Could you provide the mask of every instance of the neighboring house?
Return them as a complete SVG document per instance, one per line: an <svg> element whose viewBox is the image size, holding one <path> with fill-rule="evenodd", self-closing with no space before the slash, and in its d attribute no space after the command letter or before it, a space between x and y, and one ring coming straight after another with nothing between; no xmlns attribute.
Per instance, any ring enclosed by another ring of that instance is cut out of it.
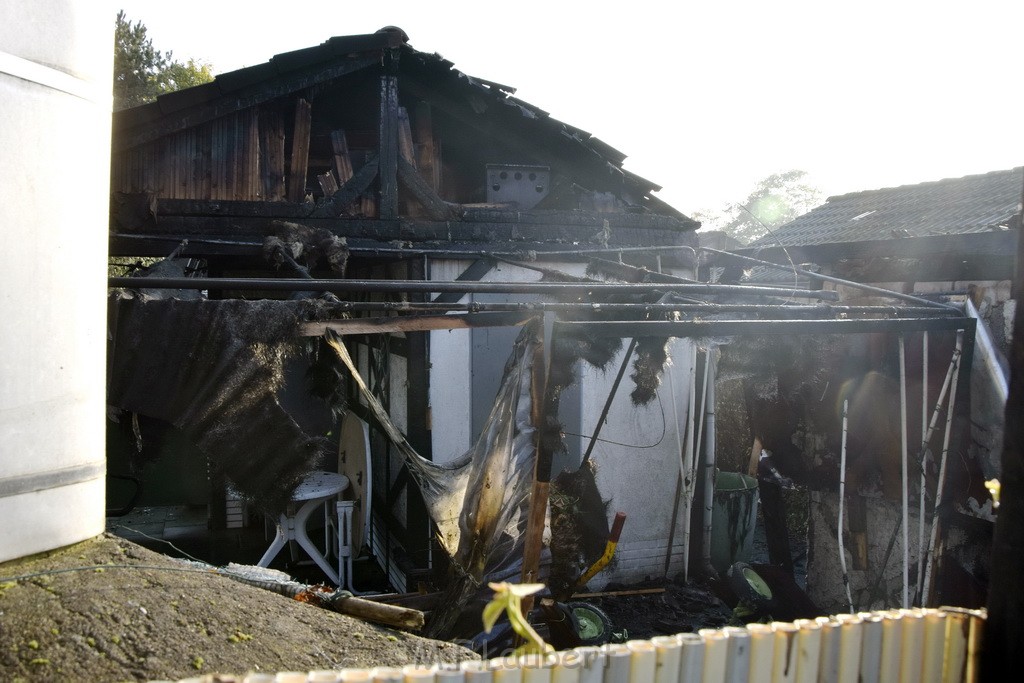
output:
<svg viewBox="0 0 1024 683"><path fill-rule="evenodd" d="M956 511L965 515L957 520L960 541L950 541L951 547L968 539L980 555L960 547L950 567L960 564L959 574L984 584L988 548L982 527L961 521L966 517L992 518L986 495L971 480L999 475L1007 376L1004 355L1009 345L1018 294L1012 290L1024 178L1024 169L1016 168L983 174L834 196L819 206L737 252L779 264L791 263L809 271L925 297L944 296L953 302L970 301L981 323L973 346L969 394L959 396L961 404L969 404L969 422L956 420L969 435L954 451L969 473L946 485ZM809 577L836 576L839 570L835 549L835 491L818 491L812 509ZM793 272L758 266L746 272L744 283L821 287L840 291L844 304L873 303L872 295L840 284L819 282ZM933 336L929 357L930 402L937 396L949 354L936 348L937 337ZM889 526L900 509L882 497L867 507L874 520L868 526ZM920 385L922 337L907 336L907 374ZM822 604L842 604L841 593L833 593L838 583L809 580L812 596ZM877 347L880 362L891 369L897 366L891 342ZM910 445L921 442L916 427L910 428ZM813 447L802 450L802 457L812 461Z"/></svg>
<svg viewBox="0 0 1024 683"><path fill-rule="evenodd" d="M390 27L373 34L332 38L320 45L275 56L267 63L219 75L212 83L161 96L153 103L113 114L111 255L123 257L164 257L188 239L178 256L210 276L294 276L297 271L275 271L263 257L264 239L292 231L285 223L345 240L346 264L307 263L313 276L364 279L538 281L546 268L583 276L590 258L600 257L692 277L696 222L653 196L658 186L621 168L625 155L598 139L513 96L514 88L463 74L439 55L415 51L402 30ZM503 329L460 330L362 336L353 346L358 363L416 449L440 462L467 451L486 420L515 331ZM603 575L623 580L663 572L668 554L678 572L682 542L669 546L669 521L679 458L674 420L666 428L660 408L638 409L626 424L608 424L593 459L617 463L600 471L602 495L634 518L658 521L632 525L619 547L618 571ZM408 575L430 567L430 536L424 511L383 441L375 438L376 487L374 551L389 568L394 587L404 591ZM593 428L612 379L597 371L585 371L577 393L564 397L562 416L570 451L555 467L574 467ZM436 301L491 302L525 299L521 295L443 293ZM677 410L685 410L688 352L673 365ZM655 449L643 439L667 429Z"/></svg>
<svg viewBox="0 0 1024 683"><path fill-rule="evenodd" d="M969 284L1000 288L989 297L994 304L1009 299L1009 281L1013 275L1015 247L1018 231L1012 221L1018 212L1024 185L1024 169L1017 168L971 176L845 194L828 198L825 203L738 251L779 263L812 264L823 273L860 282L880 284L904 292L966 291ZM769 274L758 268L749 281L766 282L793 281L793 275L779 271ZM1003 330L993 329L999 338Z"/></svg>

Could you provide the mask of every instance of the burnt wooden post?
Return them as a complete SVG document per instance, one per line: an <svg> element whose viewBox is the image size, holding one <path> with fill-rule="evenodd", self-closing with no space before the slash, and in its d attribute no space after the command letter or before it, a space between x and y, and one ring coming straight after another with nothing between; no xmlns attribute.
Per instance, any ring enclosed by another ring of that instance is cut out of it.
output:
<svg viewBox="0 0 1024 683"><path fill-rule="evenodd" d="M1005 427L1002 457L1001 500L994 532L991 576L987 604L988 616L983 639L980 680L999 680L1012 671L1020 671L1024 663L1024 589L1021 582L1021 569L1024 565L1024 458L1024 349L1024 317L1018 306L1014 322L1012 342L1009 356L1011 375L1008 399L1005 408ZM1024 290L1024 240L1019 239L1022 221L1020 213L1014 220L1018 237L1017 268L1012 297L1019 302Z"/></svg>
<svg viewBox="0 0 1024 683"><path fill-rule="evenodd" d="M392 49L385 53L383 71L381 78L379 133L379 198L378 217L383 220L390 220L398 217L398 178L399 126L398 77L398 51Z"/></svg>
<svg viewBox="0 0 1024 683"><path fill-rule="evenodd" d="M550 482L554 451L558 434L552 436L548 421L557 421L557 394L559 390L551 387L548 377L551 364L545 366L543 335L543 317L533 324L535 339L531 383L532 420L536 430L536 458L524 546L523 567L521 577L522 583L534 583L538 580L545 519L550 491ZM523 615L528 617L533 605L533 596L525 596L522 602Z"/></svg>

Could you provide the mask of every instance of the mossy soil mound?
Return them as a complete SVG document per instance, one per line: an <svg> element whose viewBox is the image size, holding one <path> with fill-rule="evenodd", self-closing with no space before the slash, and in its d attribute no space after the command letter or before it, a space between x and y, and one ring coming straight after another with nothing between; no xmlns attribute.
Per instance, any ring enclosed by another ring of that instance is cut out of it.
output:
<svg viewBox="0 0 1024 683"><path fill-rule="evenodd" d="M477 658L465 648L377 626L204 571L196 571L179 562L112 535L103 536L51 552L0 564L0 678L7 680L76 680L105 681L177 679L213 672L241 674L251 671L303 671L453 661Z"/></svg>

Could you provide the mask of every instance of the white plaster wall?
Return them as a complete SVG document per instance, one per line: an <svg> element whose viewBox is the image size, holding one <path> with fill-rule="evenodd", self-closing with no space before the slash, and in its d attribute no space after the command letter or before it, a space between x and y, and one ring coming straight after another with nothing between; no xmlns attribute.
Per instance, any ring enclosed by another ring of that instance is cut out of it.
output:
<svg viewBox="0 0 1024 683"><path fill-rule="evenodd" d="M457 459L472 446L472 401L493 402L494 396L481 397L472 395L472 330L460 329L430 331L430 381L429 394L434 462L442 463ZM497 282L531 282L540 280L540 273L508 264L499 263L482 279ZM473 262L468 260L434 260L430 266L430 280L453 281ZM493 359L499 372L507 359L507 355ZM473 299L467 294L459 302L467 303Z"/></svg>
<svg viewBox="0 0 1024 683"><path fill-rule="evenodd" d="M666 371L656 397L647 407L635 407L629 397L633 387L628 371L619 389L591 457L596 466L598 487L604 499L610 501L609 517L620 511L626 513L627 519L617 548L615 563L590 582L590 589L599 590L609 582L632 582L665 575L666 557L671 553L667 574L670 578L682 570L683 542L682 504L678 510L671 552L668 538L672 533L672 517L689 401L690 340L674 339L670 349L671 365ZM609 364L606 373L588 366L581 367L581 434L592 435L625 350ZM586 448L590 438L582 438L582 449Z"/></svg>
<svg viewBox="0 0 1024 683"><path fill-rule="evenodd" d="M432 438L433 461L443 464L456 459L471 447L471 330L461 329L457 330L437 330L429 333L429 345L430 381L429 394ZM473 262L468 260L435 260L430 263L430 280L453 281ZM468 294L459 301L464 303L469 301Z"/></svg>
<svg viewBox="0 0 1024 683"><path fill-rule="evenodd" d="M430 375L431 381L429 391L433 457L434 461L442 464L457 459L471 447L471 348L470 329L430 331Z"/></svg>

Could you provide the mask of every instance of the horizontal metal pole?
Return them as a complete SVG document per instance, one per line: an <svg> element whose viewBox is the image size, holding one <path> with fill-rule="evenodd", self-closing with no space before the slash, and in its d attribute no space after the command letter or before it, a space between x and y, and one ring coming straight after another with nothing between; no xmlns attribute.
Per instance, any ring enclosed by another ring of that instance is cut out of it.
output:
<svg viewBox="0 0 1024 683"><path fill-rule="evenodd" d="M783 334L794 336L816 334L894 333L919 331L968 330L973 332L975 320L961 317L953 318L934 317L929 318L809 320L712 320L690 321L603 321L555 322L556 326L573 329L592 337L700 337Z"/></svg>
<svg viewBox="0 0 1024 683"><path fill-rule="evenodd" d="M953 305L932 301L919 297L853 281L813 272L790 265L775 263L725 251L704 247L700 247L701 251L731 258L742 261L797 274L816 280L845 286L891 298L936 308L946 308L957 310Z"/></svg>
<svg viewBox="0 0 1024 683"><path fill-rule="evenodd" d="M476 249L435 247L397 247L375 246L371 244L359 244L360 238L349 238L348 248L351 253L370 256L392 256L400 258L427 256L445 258L489 258L498 257L521 260L528 258L544 260L556 257L572 260L601 255L612 256L620 254L670 254L674 252L686 252L689 257L696 258L696 248L686 245L669 245L634 247L614 247L571 249L547 249L545 244L528 243L517 249L495 250ZM263 241L240 239L170 235L123 233L113 233L110 239L119 241L175 245L186 239L193 245L192 253L204 253L200 247L247 249L255 256L262 256ZM183 255L190 255L187 248Z"/></svg>
<svg viewBox="0 0 1024 683"><path fill-rule="evenodd" d="M436 281L317 279L285 278L186 278L111 277L108 281L109 286L140 289L190 289L288 291L425 293L455 292L470 293L512 293L566 295L608 294L670 291L680 293L703 295L736 295L805 298L828 300L838 300L836 292L735 285L685 283L628 283L624 284L590 283Z"/></svg>
<svg viewBox="0 0 1024 683"><path fill-rule="evenodd" d="M957 311L922 307L876 306L850 306L831 304L818 304L802 305L687 303L575 303L553 302L480 302L459 303L386 301L364 302L352 302L344 301L332 305L333 309L340 311L365 312L383 311L396 312L497 312L514 311L563 312L692 313L702 315L726 313L751 313L790 316L812 316L869 315L883 317L954 316Z"/></svg>

